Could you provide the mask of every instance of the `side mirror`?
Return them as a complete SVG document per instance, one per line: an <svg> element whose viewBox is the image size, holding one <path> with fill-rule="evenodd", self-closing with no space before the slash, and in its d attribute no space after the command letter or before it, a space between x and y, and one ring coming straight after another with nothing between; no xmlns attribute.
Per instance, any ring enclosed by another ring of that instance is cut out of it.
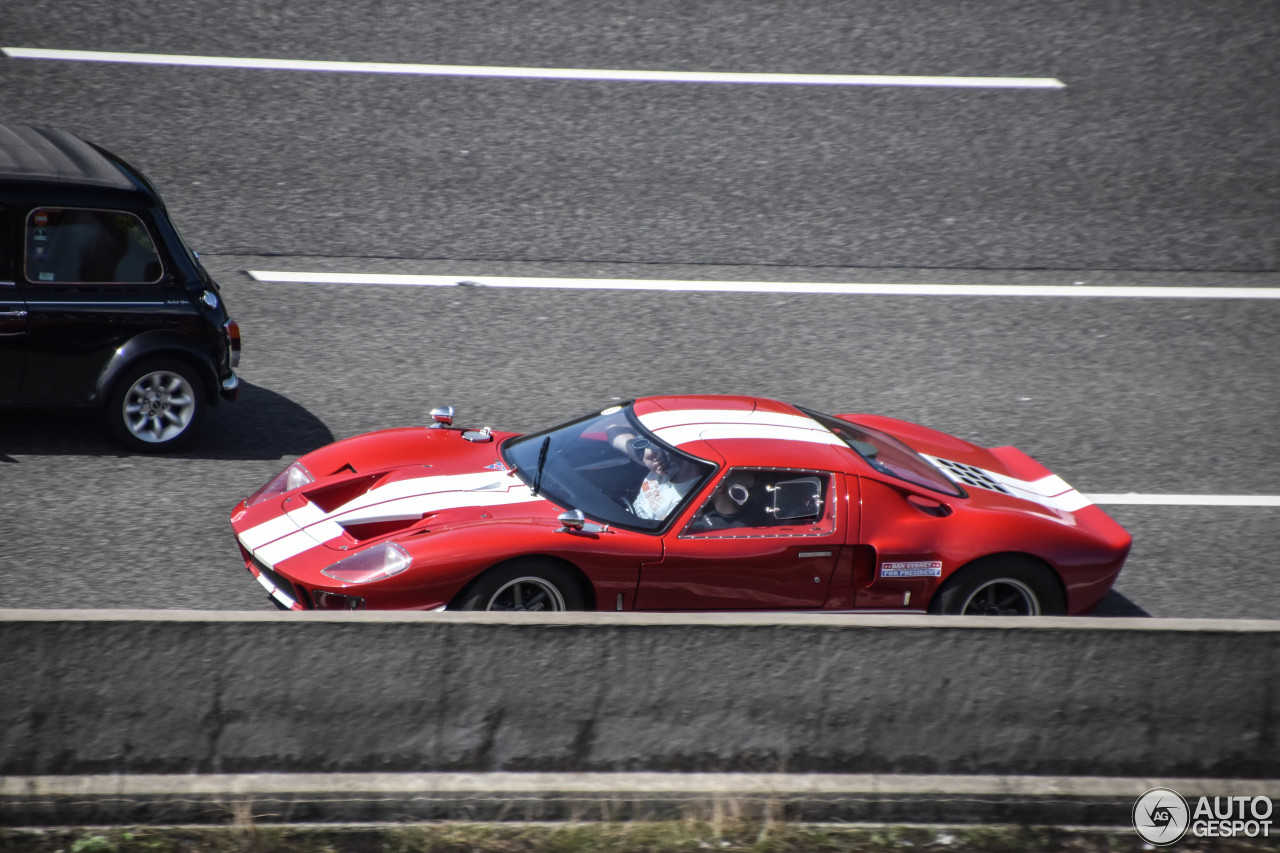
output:
<svg viewBox="0 0 1280 853"><path fill-rule="evenodd" d="M584 513L579 509L565 511L556 518L563 525L560 531L581 531L585 526L586 521Z"/></svg>
<svg viewBox="0 0 1280 853"><path fill-rule="evenodd" d="M442 406L431 409L430 416L435 422L429 426L433 428L448 427L453 423L454 413L454 407L450 406Z"/></svg>

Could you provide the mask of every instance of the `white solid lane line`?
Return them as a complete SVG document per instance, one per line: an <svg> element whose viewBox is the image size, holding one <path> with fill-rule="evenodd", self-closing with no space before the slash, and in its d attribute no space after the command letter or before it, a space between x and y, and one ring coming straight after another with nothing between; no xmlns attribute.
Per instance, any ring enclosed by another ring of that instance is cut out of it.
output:
<svg viewBox="0 0 1280 853"><path fill-rule="evenodd" d="M0 50L10 58L269 70L290 70L320 72L604 81L688 83L718 83L772 85L935 87L1029 89L1063 89L1066 85L1055 78L954 76L853 75L776 73L697 72L681 71L475 66L228 57L4 47Z"/></svg>
<svg viewBox="0 0 1280 853"><path fill-rule="evenodd" d="M1096 504L1105 505L1193 506L1250 507L1280 507L1280 496L1268 495L1197 495L1175 494L1128 494L1092 494L1084 496Z"/></svg>
<svg viewBox="0 0 1280 853"><path fill-rule="evenodd" d="M1280 287L1179 287L1157 286L927 284L712 281L511 277L491 276L476 277L432 275L308 272L249 270L248 275L261 282L440 287L465 286L509 288L747 293L914 296L1081 297L1132 298L1280 299Z"/></svg>

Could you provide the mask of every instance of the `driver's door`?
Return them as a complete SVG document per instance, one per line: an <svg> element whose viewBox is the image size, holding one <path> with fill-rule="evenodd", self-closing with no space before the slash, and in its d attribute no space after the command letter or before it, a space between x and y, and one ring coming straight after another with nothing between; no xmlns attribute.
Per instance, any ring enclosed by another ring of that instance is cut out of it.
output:
<svg viewBox="0 0 1280 853"><path fill-rule="evenodd" d="M832 472L767 469L735 469L727 472L706 502L667 534L662 560L642 565L635 610L764 610L821 608L827 599L832 579L846 546L847 518L844 477ZM756 502L740 523L719 523L713 526L701 522L713 512L718 489L726 488L734 475L748 470L752 476L751 495L743 500Z"/></svg>

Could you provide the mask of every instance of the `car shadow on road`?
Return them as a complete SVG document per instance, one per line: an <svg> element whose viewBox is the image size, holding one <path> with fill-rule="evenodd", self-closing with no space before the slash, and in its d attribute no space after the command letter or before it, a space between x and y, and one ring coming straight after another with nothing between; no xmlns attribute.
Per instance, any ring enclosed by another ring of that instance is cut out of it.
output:
<svg viewBox="0 0 1280 853"><path fill-rule="evenodd" d="M1098 617L1150 617L1149 613L1123 595L1112 590L1098 605L1090 615Z"/></svg>
<svg viewBox="0 0 1280 853"><path fill-rule="evenodd" d="M300 455L335 440L333 434L322 421L306 409L283 396L265 388L242 382L238 400L232 404L224 404L208 409L199 433L188 447L165 455L170 458L247 460L272 459ZM129 456L132 452L114 440L105 427L101 411L94 409L17 409L0 412L0 466L17 463L22 455Z"/></svg>

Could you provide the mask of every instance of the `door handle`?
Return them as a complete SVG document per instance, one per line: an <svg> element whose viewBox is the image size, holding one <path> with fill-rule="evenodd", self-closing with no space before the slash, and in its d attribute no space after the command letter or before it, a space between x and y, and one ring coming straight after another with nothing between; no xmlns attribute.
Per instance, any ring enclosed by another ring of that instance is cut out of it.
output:
<svg viewBox="0 0 1280 853"><path fill-rule="evenodd" d="M19 310L17 311L0 311L0 319L20 319L28 317L28 312L24 310Z"/></svg>
<svg viewBox="0 0 1280 853"><path fill-rule="evenodd" d="M914 494L909 494L906 498L907 502L925 514L942 518L952 515L952 508L948 505L936 499Z"/></svg>

